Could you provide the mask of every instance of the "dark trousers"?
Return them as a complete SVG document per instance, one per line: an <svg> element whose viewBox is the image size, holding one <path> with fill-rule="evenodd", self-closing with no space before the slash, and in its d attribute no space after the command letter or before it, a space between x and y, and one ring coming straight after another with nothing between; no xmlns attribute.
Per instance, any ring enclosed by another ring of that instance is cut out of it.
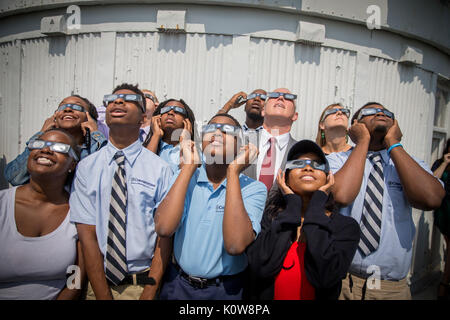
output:
<svg viewBox="0 0 450 320"><path fill-rule="evenodd" d="M182 277L173 264L170 262L164 275L164 279L160 293L160 300L241 300L245 281L245 273L243 272L233 276L227 277L221 281L217 281L216 284L205 286L207 287L201 288L195 287L190 284L186 278Z"/></svg>

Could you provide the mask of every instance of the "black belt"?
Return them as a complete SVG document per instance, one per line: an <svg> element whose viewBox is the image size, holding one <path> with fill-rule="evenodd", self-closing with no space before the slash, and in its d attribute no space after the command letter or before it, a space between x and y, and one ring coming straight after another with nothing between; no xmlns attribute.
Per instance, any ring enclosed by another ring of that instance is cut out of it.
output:
<svg viewBox="0 0 450 320"><path fill-rule="evenodd" d="M141 273L131 274L127 275L117 286L124 285L155 285L156 283L155 279L152 277L148 277L149 270L146 271ZM112 286L116 286L113 283L108 280L108 284Z"/></svg>
<svg viewBox="0 0 450 320"><path fill-rule="evenodd" d="M179 265L175 262L173 262L173 264L180 275L188 281L190 285L196 288L202 289L213 285L217 286L222 282L225 280L238 275L229 275L221 276L214 278L210 279L192 276L183 271Z"/></svg>

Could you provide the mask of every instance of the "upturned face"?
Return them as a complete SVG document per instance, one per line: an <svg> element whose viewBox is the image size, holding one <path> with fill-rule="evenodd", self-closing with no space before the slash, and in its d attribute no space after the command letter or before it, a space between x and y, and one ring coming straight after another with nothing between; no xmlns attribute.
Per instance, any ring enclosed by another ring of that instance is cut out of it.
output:
<svg viewBox="0 0 450 320"><path fill-rule="evenodd" d="M390 127L392 127L394 120L385 115L383 112L379 112L373 115L364 116L358 121L365 124L368 130L371 134L378 133L382 133L386 134ZM385 109L383 106L374 104L375 105L367 105L364 109L372 108Z"/></svg>
<svg viewBox="0 0 450 320"><path fill-rule="evenodd" d="M111 102L107 104L105 116L106 122L109 127L116 125L130 125L139 126L143 123L144 115L140 107L137 102L130 101L126 101L122 98L118 97L118 98ZM121 89L113 93L116 94L137 94L133 91L128 89Z"/></svg>
<svg viewBox="0 0 450 320"><path fill-rule="evenodd" d="M301 196L310 195L317 190L322 186L326 184L327 177L325 172L317 169L312 168L310 165L307 165L303 168L296 168L290 170L287 176L287 185L291 188L293 192ZM314 153L307 153L298 157L297 159L310 160L321 162L319 156Z"/></svg>
<svg viewBox="0 0 450 320"><path fill-rule="evenodd" d="M83 107L83 111L74 110L68 106L63 110L55 112L55 116L56 122L57 127L69 130L76 128L81 128L81 123L87 121L87 117L86 112L88 112L88 107L86 103L81 99L77 97L69 96L62 101L58 106L58 107L62 106L66 104L75 104Z"/></svg>
<svg viewBox="0 0 450 320"><path fill-rule="evenodd" d="M323 130L326 130L330 128L337 127L343 127L347 128L348 126L349 119L346 114L341 111L337 111L336 113L330 114L326 116L320 124L320 128ZM334 109L340 110L345 109L341 106L339 105L335 105L328 108L327 109L327 110Z"/></svg>
<svg viewBox="0 0 450 320"><path fill-rule="evenodd" d="M233 160L237 153L237 138L235 135L222 132L220 129L216 129L214 132L208 133L203 134L202 145L202 149L207 163L218 163L223 164L227 162L227 158ZM227 117L221 116L217 116L210 121L210 124L225 124L233 126L237 126L236 125L233 120Z"/></svg>
<svg viewBox="0 0 450 320"><path fill-rule="evenodd" d="M76 164L73 158L67 153L56 152L51 150L50 146L45 146L44 148L31 150L28 158L27 167L28 171L32 177L36 175L47 175L53 179L60 176L66 176L69 170L74 168ZM37 139L50 142L56 142L71 145L71 140L65 133L56 131L48 131Z"/></svg>
<svg viewBox="0 0 450 320"><path fill-rule="evenodd" d="M262 113L264 106L265 100L261 99L260 95L255 97L255 98L248 100L247 101L245 107L245 111L247 115L250 119L251 118L255 119L262 118ZM250 94L266 94L266 91L257 89Z"/></svg>
<svg viewBox="0 0 450 320"><path fill-rule="evenodd" d="M287 99L281 94L278 98L267 98L262 114L263 117L274 117L283 118L287 120L293 121L297 120L298 115L295 109L294 101ZM292 93L288 89L282 88L273 91L273 92Z"/></svg>

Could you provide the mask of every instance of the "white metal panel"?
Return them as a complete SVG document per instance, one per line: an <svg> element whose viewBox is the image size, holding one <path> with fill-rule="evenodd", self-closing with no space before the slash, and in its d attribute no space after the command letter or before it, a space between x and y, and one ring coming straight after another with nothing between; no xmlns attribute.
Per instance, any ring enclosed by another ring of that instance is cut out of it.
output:
<svg viewBox="0 0 450 320"><path fill-rule="evenodd" d="M21 130L20 128L21 139L20 148L23 149L27 140L35 133L40 130L45 120L53 114L60 101L65 97L71 94L74 87L75 45L72 37L54 37L50 38L35 39L23 41L22 46L21 97L21 104L23 108L20 120Z"/></svg>
<svg viewBox="0 0 450 320"><path fill-rule="evenodd" d="M233 37L220 35L190 34L169 34L151 33L122 33L117 35L117 43L115 75L115 85L125 82L132 83L138 83L140 88L153 89L160 101L170 98L183 98L194 111L197 120L207 120L217 111L228 98L228 94L224 94L224 89L229 87L233 78L242 75L232 75L229 71L233 62L231 58Z"/></svg>
<svg viewBox="0 0 450 320"><path fill-rule="evenodd" d="M0 44L0 158L5 158L7 163L18 153L20 100L19 94L20 90L20 40L17 44L9 43ZM0 169L2 168L1 164Z"/></svg>
<svg viewBox="0 0 450 320"><path fill-rule="evenodd" d="M432 128L429 124L431 123L433 114L433 107L430 103L432 92L431 88L432 84L432 73L428 72L416 67L400 64L396 62L380 58L371 57L369 67L369 79L368 93L369 101L375 101L380 103L395 113L400 128L403 134L402 143L409 153L423 160L428 161L431 149L430 140Z"/></svg>

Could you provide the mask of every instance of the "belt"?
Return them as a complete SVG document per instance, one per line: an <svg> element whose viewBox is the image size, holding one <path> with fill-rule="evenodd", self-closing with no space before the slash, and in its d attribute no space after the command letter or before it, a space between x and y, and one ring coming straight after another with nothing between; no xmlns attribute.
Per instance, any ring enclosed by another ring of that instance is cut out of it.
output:
<svg viewBox="0 0 450 320"><path fill-rule="evenodd" d="M156 283L155 279L152 277L148 277L148 274L150 270L146 270L146 271L140 273L132 274L127 275L117 286L124 285L155 285ZM112 286L116 286L113 283L108 280L108 284Z"/></svg>
<svg viewBox="0 0 450 320"><path fill-rule="evenodd" d="M234 275L221 276L214 278L210 279L192 276L183 271L181 267L175 262L173 262L173 264L180 275L188 281L190 285L196 288L202 289L213 285L217 286L226 279L228 279L231 277L236 276Z"/></svg>

